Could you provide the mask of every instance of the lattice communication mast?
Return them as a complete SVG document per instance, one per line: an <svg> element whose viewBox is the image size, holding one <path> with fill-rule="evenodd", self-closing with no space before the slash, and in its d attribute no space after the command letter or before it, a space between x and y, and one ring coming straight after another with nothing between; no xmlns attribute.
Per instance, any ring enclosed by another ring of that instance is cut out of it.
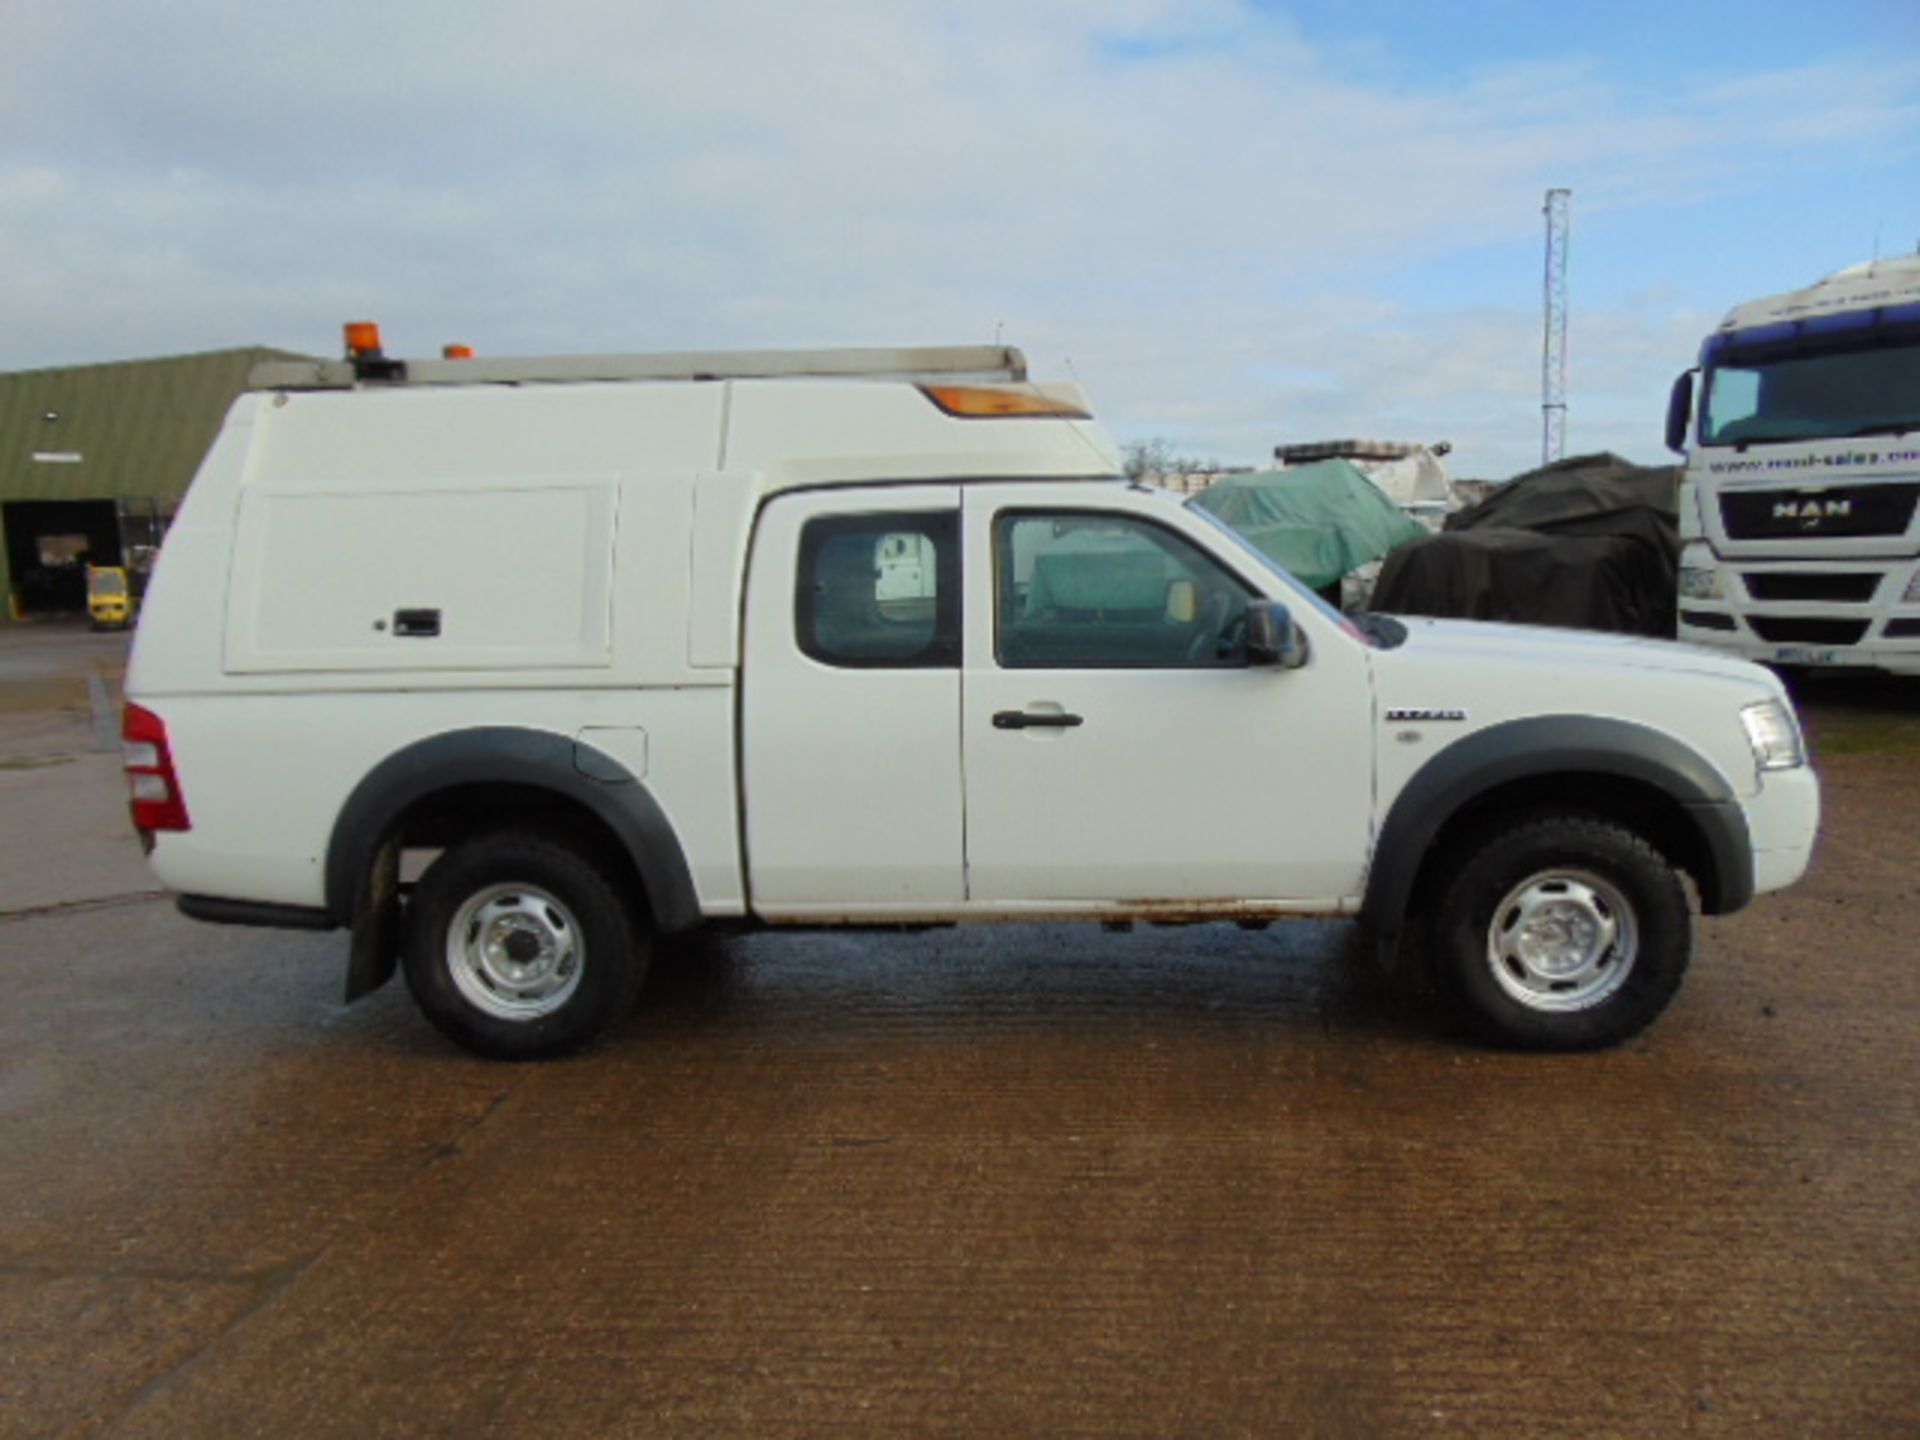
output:
<svg viewBox="0 0 1920 1440"><path fill-rule="evenodd" d="M1566 389L1566 348L1568 313L1567 278L1571 190L1566 188L1547 189L1543 209L1546 220L1546 245L1544 275L1544 325L1542 359L1542 464L1550 464L1562 457L1565 443Z"/></svg>

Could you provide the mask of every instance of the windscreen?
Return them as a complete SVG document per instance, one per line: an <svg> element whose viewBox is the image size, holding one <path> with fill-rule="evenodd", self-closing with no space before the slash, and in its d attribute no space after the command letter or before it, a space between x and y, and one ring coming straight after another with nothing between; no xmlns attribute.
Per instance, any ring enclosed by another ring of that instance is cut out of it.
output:
<svg viewBox="0 0 1920 1440"><path fill-rule="evenodd" d="M126 594L126 580L121 572L114 570L96 570L89 573L89 593L96 596L121 596Z"/></svg>
<svg viewBox="0 0 1920 1440"><path fill-rule="evenodd" d="M1855 341L1842 347L1792 353L1765 347L1747 351L1730 345L1707 367L1701 438L1706 445L1768 443L1900 432L1920 427L1920 335L1909 331L1896 343Z"/></svg>

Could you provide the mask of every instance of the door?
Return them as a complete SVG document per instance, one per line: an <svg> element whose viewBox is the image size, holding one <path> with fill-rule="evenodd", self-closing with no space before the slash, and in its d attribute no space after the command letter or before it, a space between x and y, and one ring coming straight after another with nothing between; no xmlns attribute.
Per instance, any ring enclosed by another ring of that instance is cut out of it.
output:
<svg viewBox="0 0 1920 1440"><path fill-rule="evenodd" d="M747 863L755 912L771 918L951 912L964 901L962 789L960 774L960 605L959 490L951 485L786 494L767 505L757 528L748 570L741 705Z"/></svg>
<svg viewBox="0 0 1920 1440"><path fill-rule="evenodd" d="M1154 498L1106 491L1107 508L1089 509L1064 486L970 487L966 500L967 644L963 705L968 894L981 907L1051 901L1180 902L1259 900L1326 909L1359 893L1370 832L1372 716L1365 646L1251 562L1224 560L1203 542L1200 523ZM1248 601L1269 591L1291 605L1309 640L1309 662L1297 671L1247 666L1240 620Z"/></svg>

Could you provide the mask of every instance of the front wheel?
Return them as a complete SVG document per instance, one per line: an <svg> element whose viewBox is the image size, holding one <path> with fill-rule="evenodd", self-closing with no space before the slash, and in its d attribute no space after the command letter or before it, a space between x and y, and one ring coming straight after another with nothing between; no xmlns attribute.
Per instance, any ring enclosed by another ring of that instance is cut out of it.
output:
<svg viewBox="0 0 1920 1440"><path fill-rule="evenodd" d="M1658 1016L1677 992L1692 956L1693 928L1686 893L1670 863L1641 837L1620 825L1591 816L1560 815L1536 818L1489 838L1454 871L1436 906L1430 943L1437 985L1478 1033L1495 1043L1537 1050L1586 1050L1615 1045L1640 1032Z"/></svg>
<svg viewBox="0 0 1920 1440"><path fill-rule="evenodd" d="M478 1055L504 1059L540 1059L581 1048L604 1035L630 1012L644 975L646 942L610 878L586 853L552 839L502 832L466 842L447 851L421 877L408 904L402 954L407 987L430 1021L447 1036Z"/></svg>

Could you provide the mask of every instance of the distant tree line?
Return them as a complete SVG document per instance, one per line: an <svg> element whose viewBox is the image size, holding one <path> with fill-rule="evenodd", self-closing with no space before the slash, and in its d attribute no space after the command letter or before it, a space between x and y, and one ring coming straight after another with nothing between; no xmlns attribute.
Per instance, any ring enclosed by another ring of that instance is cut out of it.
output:
<svg viewBox="0 0 1920 1440"><path fill-rule="evenodd" d="M1174 476L1216 474L1241 467L1231 467L1216 458L1194 456L1177 452L1170 441L1159 436L1130 442L1122 446L1123 472L1130 479L1151 479L1158 476Z"/></svg>

